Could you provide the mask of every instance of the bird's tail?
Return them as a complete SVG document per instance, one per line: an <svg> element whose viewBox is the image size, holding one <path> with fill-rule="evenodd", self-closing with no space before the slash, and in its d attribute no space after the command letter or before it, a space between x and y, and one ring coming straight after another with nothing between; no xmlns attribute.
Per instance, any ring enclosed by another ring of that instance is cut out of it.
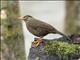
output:
<svg viewBox="0 0 80 60"><path fill-rule="evenodd" d="M56 32L61 35L70 41L72 40L69 38L69 37L62 33L58 31Z"/></svg>

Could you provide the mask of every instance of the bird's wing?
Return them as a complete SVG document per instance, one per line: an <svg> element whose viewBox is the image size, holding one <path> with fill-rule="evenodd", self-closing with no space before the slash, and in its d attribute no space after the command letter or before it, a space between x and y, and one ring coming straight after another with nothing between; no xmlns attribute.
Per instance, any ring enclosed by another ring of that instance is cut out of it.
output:
<svg viewBox="0 0 80 60"><path fill-rule="evenodd" d="M30 26L31 27L35 29L41 29L39 30L49 31L53 30L53 27L50 25L46 23L39 20L35 20L37 19L34 20L29 23L31 23Z"/></svg>

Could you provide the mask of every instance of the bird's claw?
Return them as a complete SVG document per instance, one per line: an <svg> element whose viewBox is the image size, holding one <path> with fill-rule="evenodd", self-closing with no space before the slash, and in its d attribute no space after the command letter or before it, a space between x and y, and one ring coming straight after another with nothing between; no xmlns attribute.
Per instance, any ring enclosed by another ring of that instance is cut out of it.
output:
<svg viewBox="0 0 80 60"><path fill-rule="evenodd" d="M43 41L41 38L35 38L35 41L32 42L32 47L36 47L40 45Z"/></svg>

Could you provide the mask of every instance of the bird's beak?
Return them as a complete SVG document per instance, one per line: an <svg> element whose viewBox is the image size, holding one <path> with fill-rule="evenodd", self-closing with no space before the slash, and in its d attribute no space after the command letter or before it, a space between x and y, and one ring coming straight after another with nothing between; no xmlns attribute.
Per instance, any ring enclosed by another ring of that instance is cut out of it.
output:
<svg viewBox="0 0 80 60"><path fill-rule="evenodd" d="M24 16L21 16L17 18L20 20L24 20L25 19Z"/></svg>

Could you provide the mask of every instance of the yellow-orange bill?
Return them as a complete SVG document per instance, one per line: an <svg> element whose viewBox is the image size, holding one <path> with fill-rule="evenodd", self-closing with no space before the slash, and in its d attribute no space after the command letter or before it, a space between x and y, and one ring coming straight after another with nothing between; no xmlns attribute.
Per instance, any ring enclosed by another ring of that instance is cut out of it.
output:
<svg viewBox="0 0 80 60"><path fill-rule="evenodd" d="M24 20L25 19L24 16L21 16L17 18L20 20Z"/></svg>

